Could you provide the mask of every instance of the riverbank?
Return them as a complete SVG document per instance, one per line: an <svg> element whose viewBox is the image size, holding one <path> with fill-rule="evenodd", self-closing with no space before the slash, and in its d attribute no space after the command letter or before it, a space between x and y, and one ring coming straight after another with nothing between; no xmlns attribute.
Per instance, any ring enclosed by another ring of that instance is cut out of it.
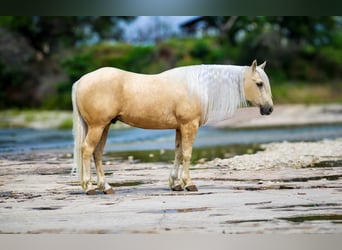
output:
<svg viewBox="0 0 342 250"><path fill-rule="evenodd" d="M212 125L212 126L221 128L228 127L240 128L249 127L262 127L283 126L298 125L336 123L342 123L342 104L324 104L310 105L296 104L294 105L276 105L273 113L269 116L261 116L259 112L258 108L245 108L237 110L233 117L224 121ZM12 128L14 127L40 129L72 129L72 111L48 111L28 110L24 111L14 110L8 110L6 111L0 111L0 128ZM113 128L120 128L127 127L127 125L118 122Z"/></svg>
<svg viewBox="0 0 342 250"><path fill-rule="evenodd" d="M168 188L167 176L172 163L135 163L128 160L120 161L110 156L105 157L105 175L117 192L113 195L106 195L86 196L79 186L78 180L70 175L72 160L70 155L40 152L24 154L9 154L0 156L0 233L164 233L185 232L225 234L252 233L342 233L342 200L341 196L342 160L342 138L312 142L288 142L263 144L264 151L196 164L191 167L192 180L199 186L199 192L171 192Z"/></svg>
<svg viewBox="0 0 342 250"><path fill-rule="evenodd" d="M287 126L298 126L311 124L325 124L342 123L342 104L321 104L313 105L295 104L293 105L276 105L272 114L268 116L263 116L259 114L259 109L254 107L239 109L233 117L231 118L213 125L214 127L223 128L229 127L236 128L266 127Z"/></svg>

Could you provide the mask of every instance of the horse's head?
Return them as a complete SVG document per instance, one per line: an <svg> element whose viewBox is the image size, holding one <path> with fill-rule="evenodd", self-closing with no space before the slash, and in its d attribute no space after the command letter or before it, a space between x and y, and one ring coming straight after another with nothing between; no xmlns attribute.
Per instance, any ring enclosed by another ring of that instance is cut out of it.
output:
<svg viewBox="0 0 342 250"><path fill-rule="evenodd" d="M245 96L246 100L254 106L260 106L260 113L263 115L268 115L272 113L273 109L273 105L271 89L268 77L264 71L264 69L266 62L258 66L256 60L254 60L251 66L245 71L244 78L244 88Z"/></svg>

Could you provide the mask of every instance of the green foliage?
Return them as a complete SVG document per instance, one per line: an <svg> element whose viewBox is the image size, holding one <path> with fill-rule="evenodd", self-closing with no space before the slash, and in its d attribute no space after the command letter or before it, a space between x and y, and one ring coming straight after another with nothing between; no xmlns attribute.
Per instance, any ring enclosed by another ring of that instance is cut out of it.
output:
<svg viewBox="0 0 342 250"><path fill-rule="evenodd" d="M71 98L71 92L72 84L78 80L83 75L89 72L97 69L101 67L115 67L132 71L139 72L150 73L149 65L153 58L153 48L150 46L133 46L126 44L120 44L120 43L113 45L105 43L91 46L85 46L77 50L74 56L72 56L62 62L62 66L69 77L69 81L59 82L57 89L57 95L45 99L42 106L47 109L55 108L62 109L72 109Z"/></svg>
<svg viewBox="0 0 342 250"><path fill-rule="evenodd" d="M309 84L306 82L302 82L298 81L294 82L288 82L281 82L283 83L275 82L272 85L272 91L273 99L275 104L286 104L290 103L292 104L296 103L298 104L305 103L303 104L325 103L329 103L342 102L342 95L337 94L342 91L342 83L337 84L335 85L327 83L319 83Z"/></svg>
<svg viewBox="0 0 342 250"><path fill-rule="evenodd" d="M71 116L70 118L67 118L60 123L58 127L58 129L72 129L73 125L73 121Z"/></svg>
<svg viewBox="0 0 342 250"><path fill-rule="evenodd" d="M32 82L28 81L27 84L23 84L25 80L30 79L30 77L26 70L6 65L0 61L0 110L10 106L23 107L23 103L28 103L32 101L32 96L30 90L31 85L32 87ZM24 92L26 94L20 94Z"/></svg>
<svg viewBox="0 0 342 250"><path fill-rule="evenodd" d="M86 43L88 40L95 39L96 36L100 39L120 39L122 34L122 30L120 25L116 25L121 21L130 21L134 19L134 17L116 17L104 16L100 17L92 16L66 16L62 17L50 16L21 16L17 17L5 16L0 18L0 27L4 27L11 31L19 33L23 35L35 49L42 52L47 55L52 52L57 53L62 49L68 47Z"/></svg>
<svg viewBox="0 0 342 250"><path fill-rule="evenodd" d="M342 77L342 32L335 32L334 37L333 35L332 43L330 46L326 46L322 48L319 52L319 60L326 66L325 69L326 70L328 74L333 75L337 73L338 77Z"/></svg>
<svg viewBox="0 0 342 250"><path fill-rule="evenodd" d="M191 56L195 58L207 58L210 53L210 49L206 41L204 40L196 40L196 41L193 46L193 47L190 51Z"/></svg>
<svg viewBox="0 0 342 250"><path fill-rule="evenodd" d="M153 48L150 46L133 46L126 44L121 44L119 43L114 45L108 44L100 44L92 46L87 46L83 47L76 52L76 56L71 57L64 61L62 65L70 77L72 82L74 82L86 73L102 67L115 67L138 72L146 70L153 57Z"/></svg>

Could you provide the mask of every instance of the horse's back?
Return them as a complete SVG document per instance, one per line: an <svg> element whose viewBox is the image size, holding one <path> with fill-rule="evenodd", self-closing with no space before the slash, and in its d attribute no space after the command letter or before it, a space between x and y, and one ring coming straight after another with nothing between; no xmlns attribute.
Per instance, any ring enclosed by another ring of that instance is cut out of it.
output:
<svg viewBox="0 0 342 250"><path fill-rule="evenodd" d="M200 67L201 66L185 66L175 68L156 74L144 74L132 72L113 67L103 67L88 73L81 77L79 81L82 84L91 84L96 85L111 82L111 84L117 84L121 82L137 82L146 84L158 81L160 85L164 83L171 84L177 82L181 82L186 81L195 74L196 74Z"/></svg>

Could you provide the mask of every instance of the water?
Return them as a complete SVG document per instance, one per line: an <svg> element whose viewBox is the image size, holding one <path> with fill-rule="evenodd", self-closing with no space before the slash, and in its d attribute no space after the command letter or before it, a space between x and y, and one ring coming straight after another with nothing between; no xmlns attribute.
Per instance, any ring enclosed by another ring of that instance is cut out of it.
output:
<svg viewBox="0 0 342 250"><path fill-rule="evenodd" d="M226 145L241 144L256 144L283 141L311 141L325 139L332 139L342 137L342 124L335 124L333 125L321 125L294 127L264 128L262 129L218 129L210 127L204 127L200 129L194 144L195 147L202 147ZM39 130L23 128L14 128L12 129L0 129L0 153L13 152L28 152L42 150L52 150L72 153L73 141L71 130ZM135 128L127 129L114 129L110 131L106 146L105 151L109 152L114 151L129 151L170 149L174 149L174 140L175 134L174 130L147 130Z"/></svg>

